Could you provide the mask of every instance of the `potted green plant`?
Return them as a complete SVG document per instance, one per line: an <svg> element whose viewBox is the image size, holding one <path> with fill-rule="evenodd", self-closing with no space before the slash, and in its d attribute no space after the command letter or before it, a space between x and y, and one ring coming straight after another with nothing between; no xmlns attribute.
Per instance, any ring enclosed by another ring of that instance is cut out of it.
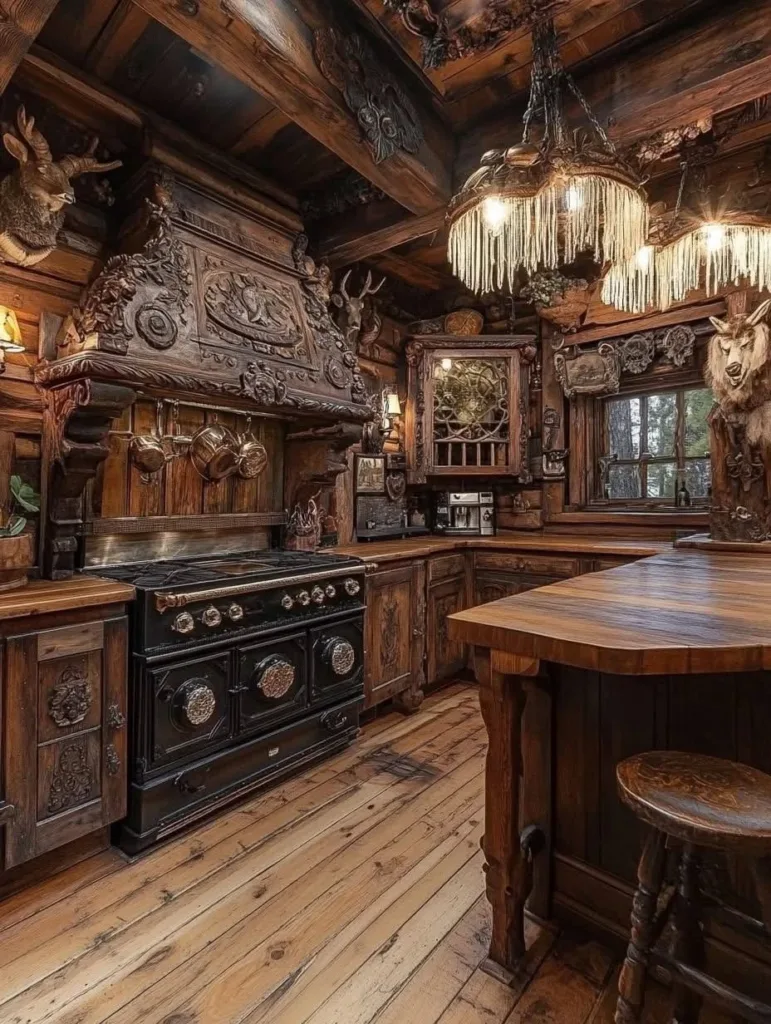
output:
<svg viewBox="0 0 771 1024"><path fill-rule="evenodd" d="M25 585L28 577L28 570L34 562L33 547L33 534L24 532L27 522L26 513L35 513L39 511L39 496L34 489L17 475L12 475L9 480L10 508L4 508L0 514L3 520L0 524L0 592Z"/></svg>

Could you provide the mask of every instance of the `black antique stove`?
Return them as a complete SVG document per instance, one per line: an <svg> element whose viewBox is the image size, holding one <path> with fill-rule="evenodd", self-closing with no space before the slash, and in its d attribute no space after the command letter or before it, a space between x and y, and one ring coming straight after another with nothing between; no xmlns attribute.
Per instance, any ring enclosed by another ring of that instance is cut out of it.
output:
<svg viewBox="0 0 771 1024"><path fill-rule="evenodd" d="M95 573L135 585L137 592L132 625L133 663L130 688L130 779L127 820L120 826L119 844L130 853L138 851L241 794L309 764L346 745L356 735L363 698L364 565L356 559L321 553L265 551L206 559L149 562L100 567Z"/></svg>

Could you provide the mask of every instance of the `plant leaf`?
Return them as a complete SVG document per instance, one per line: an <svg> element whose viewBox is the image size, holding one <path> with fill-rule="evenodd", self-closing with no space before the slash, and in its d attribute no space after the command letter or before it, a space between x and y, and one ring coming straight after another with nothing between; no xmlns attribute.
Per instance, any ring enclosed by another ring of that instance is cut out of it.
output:
<svg viewBox="0 0 771 1024"><path fill-rule="evenodd" d="M13 475L10 479L10 488L14 498L19 505L26 511L35 512L39 512L39 496L32 487L32 486L25 482L17 475Z"/></svg>
<svg viewBox="0 0 771 1024"><path fill-rule="evenodd" d="M27 521L24 517L17 515L10 516L6 529L8 536L15 536L20 534L24 530Z"/></svg>

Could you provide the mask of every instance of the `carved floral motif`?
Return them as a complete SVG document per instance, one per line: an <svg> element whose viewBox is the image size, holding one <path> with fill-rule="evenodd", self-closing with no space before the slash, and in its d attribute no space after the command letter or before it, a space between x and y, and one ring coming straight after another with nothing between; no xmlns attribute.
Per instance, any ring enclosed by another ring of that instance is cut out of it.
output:
<svg viewBox="0 0 771 1024"><path fill-rule="evenodd" d="M88 680L78 668L71 666L63 671L49 694L48 705L49 714L57 726L64 728L75 724L85 719L93 702L93 694L91 686Z"/></svg>
<svg viewBox="0 0 771 1024"><path fill-rule="evenodd" d="M400 626L398 605L393 594L389 593L382 607L382 639L380 651L380 659L382 672L387 676L393 676L398 671Z"/></svg>
<svg viewBox="0 0 771 1024"><path fill-rule="evenodd" d="M48 812L54 814L88 799L95 787L94 773L88 759L85 742L64 744L59 754L52 778L47 806Z"/></svg>

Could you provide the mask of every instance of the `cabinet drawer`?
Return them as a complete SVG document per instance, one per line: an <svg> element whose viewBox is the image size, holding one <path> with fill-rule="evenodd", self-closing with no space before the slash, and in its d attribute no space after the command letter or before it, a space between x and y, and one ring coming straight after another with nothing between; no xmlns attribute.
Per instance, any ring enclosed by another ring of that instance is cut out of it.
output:
<svg viewBox="0 0 771 1024"><path fill-rule="evenodd" d="M428 570L429 582L435 582L439 580L462 575L465 573L465 556L461 554L455 554L453 555L441 556L430 559L428 565Z"/></svg>
<svg viewBox="0 0 771 1024"><path fill-rule="evenodd" d="M579 559L535 554L522 554L499 552L478 552L475 557L475 566L477 570L500 572L523 573L565 578L578 575L580 571Z"/></svg>

